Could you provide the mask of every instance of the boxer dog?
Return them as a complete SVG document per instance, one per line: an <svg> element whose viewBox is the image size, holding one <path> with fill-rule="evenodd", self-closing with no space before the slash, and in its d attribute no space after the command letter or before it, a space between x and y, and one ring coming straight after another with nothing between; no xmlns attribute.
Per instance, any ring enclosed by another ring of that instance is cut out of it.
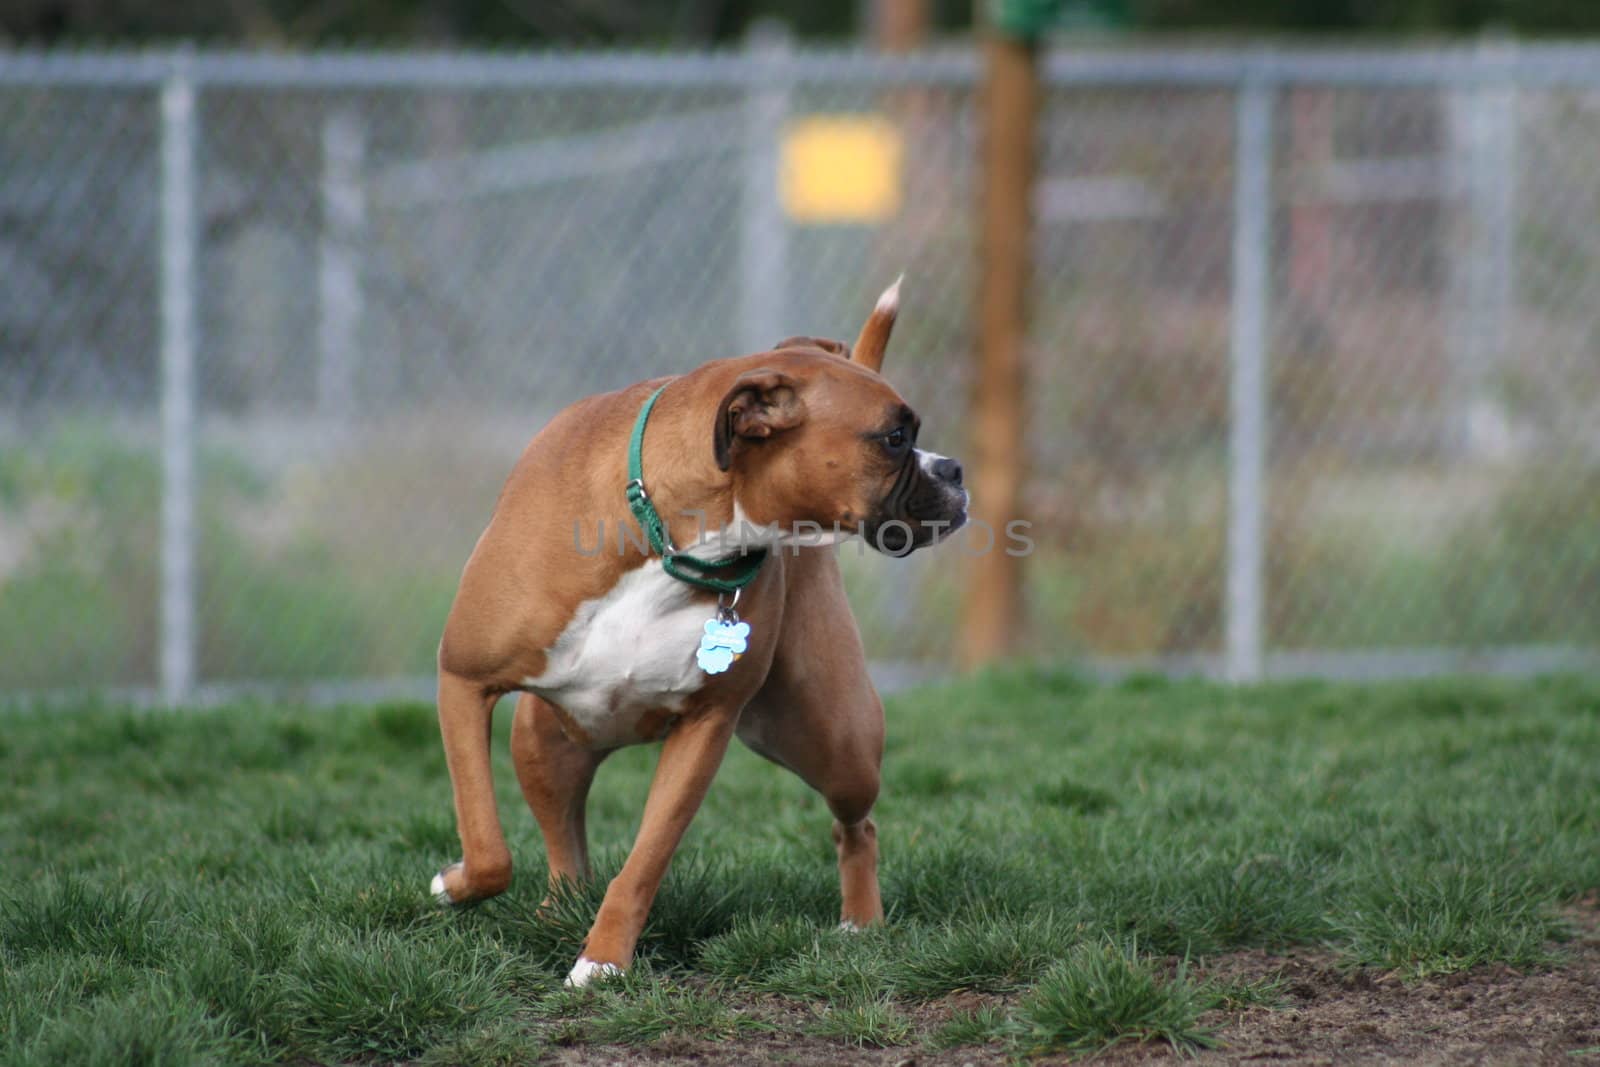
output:
<svg viewBox="0 0 1600 1067"><path fill-rule="evenodd" d="M659 884L734 735L762 756L794 772L824 797L832 815L846 929L882 921L873 808L878 792L885 722L833 552L818 549L851 534L894 556L931 544L965 522L967 499L958 462L917 448L919 418L878 372L898 310L898 280L878 301L853 345L797 336L757 354L709 362L688 373L581 400L558 415L528 444L464 570L439 649L438 707L463 856L434 877L431 889L442 905L464 904L500 894L511 882L512 862L496 811L489 756L492 708L504 693L519 691L511 739L515 773L545 839L551 885L590 877L584 808L596 768L621 746L664 740L634 848L608 889L567 983L574 986L627 969Z"/></svg>

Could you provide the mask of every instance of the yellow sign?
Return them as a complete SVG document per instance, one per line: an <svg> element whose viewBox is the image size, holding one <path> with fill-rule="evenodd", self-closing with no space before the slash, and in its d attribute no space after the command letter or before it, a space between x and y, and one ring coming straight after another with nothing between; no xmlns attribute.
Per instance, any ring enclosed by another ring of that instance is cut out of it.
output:
<svg viewBox="0 0 1600 1067"><path fill-rule="evenodd" d="M862 223L883 221L898 212L901 203L903 145L898 129L886 119L870 115L840 114L810 116L790 123L782 140L780 190L784 210L792 220L805 223Z"/></svg>

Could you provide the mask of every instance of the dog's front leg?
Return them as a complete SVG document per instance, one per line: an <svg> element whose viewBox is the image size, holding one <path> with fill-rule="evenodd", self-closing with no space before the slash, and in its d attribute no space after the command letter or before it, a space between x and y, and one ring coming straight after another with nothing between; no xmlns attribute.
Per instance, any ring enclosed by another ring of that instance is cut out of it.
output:
<svg viewBox="0 0 1600 1067"><path fill-rule="evenodd" d="M582 953L567 979L569 986L585 986L595 975L620 972L630 965L637 940L673 854L702 801L725 754L738 717L738 710L718 708L691 713L679 721L665 740L634 846L620 873L610 883Z"/></svg>

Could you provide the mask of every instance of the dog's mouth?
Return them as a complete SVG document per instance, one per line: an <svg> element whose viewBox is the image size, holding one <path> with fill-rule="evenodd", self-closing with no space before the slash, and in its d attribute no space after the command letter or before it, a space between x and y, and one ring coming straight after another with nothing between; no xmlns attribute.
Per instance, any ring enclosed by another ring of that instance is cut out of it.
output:
<svg viewBox="0 0 1600 1067"><path fill-rule="evenodd" d="M947 539L968 522L968 493L957 489L951 499L932 510L906 513L903 517L889 516L862 524L861 534L870 546L883 554L898 557L905 556L918 549L928 547Z"/></svg>
<svg viewBox="0 0 1600 1067"><path fill-rule="evenodd" d="M881 502L878 513L862 524L860 533L873 548L884 554L898 557L943 541L967 523L970 497L961 484L959 465L938 456L939 463L925 464L922 453L915 453L907 462ZM939 466L946 464L954 468L954 477L940 476Z"/></svg>

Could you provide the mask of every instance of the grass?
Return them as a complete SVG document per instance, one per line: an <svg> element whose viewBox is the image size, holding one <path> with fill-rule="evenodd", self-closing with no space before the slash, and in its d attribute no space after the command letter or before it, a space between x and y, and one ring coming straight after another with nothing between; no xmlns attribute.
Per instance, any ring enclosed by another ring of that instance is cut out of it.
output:
<svg viewBox="0 0 1600 1067"><path fill-rule="evenodd" d="M1174 978L1164 978L1151 960L1109 941L1081 943L1042 978L1017 1009L1023 1046L1040 1053L1059 1050L1094 1052L1120 1043L1165 1041L1182 1051L1212 1045L1211 1034L1197 1024L1207 1002L1206 993L1181 970Z"/></svg>
<svg viewBox="0 0 1600 1067"><path fill-rule="evenodd" d="M806 1031L811 1034L857 1047L890 1047L906 1043L914 1033L912 1023L887 995L851 1004L821 1007L815 1021Z"/></svg>
<svg viewBox="0 0 1600 1067"><path fill-rule="evenodd" d="M1230 981L1216 980L1206 983L1205 990L1213 1007L1232 1012L1242 1011L1255 1006L1278 1007L1283 1003L1283 981L1280 975L1256 979L1242 979Z"/></svg>
<svg viewBox="0 0 1600 1067"><path fill-rule="evenodd" d="M565 1043L644 1044L669 1035L723 1039L765 1028L757 1018L731 1008L726 999L686 983L674 975L657 975L647 961L626 975L599 981L593 990L563 991L547 999L541 1011L546 1018L560 1022L558 1031Z"/></svg>
<svg viewBox="0 0 1600 1067"><path fill-rule="evenodd" d="M661 892L633 975L583 995L560 989L603 886L574 886L538 917L543 871L538 836L506 764L505 717L497 725L497 784L519 871L508 895L462 913L437 912L425 891L431 872L457 854L449 789L431 708L402 704L315 711L261 704L203 713L140 713L104 706L8 714L0 726L0 847L9 876L0 888L0 1063L397 1062L491 1064L529 1061L545 1046L788 1037L849 1047L1001 1045L1013 1052L1087 1052L1130 1040L1203 1046L1225 1013L1277 1001L1276 985L1216 981L1182 963L1244 948L1316 947L1411 980L1496 962L1531 969L1560 961L1563 904L1600 888L1600 681L1562 678L1522 683L1454 680L1374 686L1290 684L1241 689L1143 678L1107 688L1045 670L1011 670L892 699L880 831L888 926L856 935L836 931L837 890L826 808L792 777L741 750L730 755ZM653 751L622 751L603 766L591 800L590 829L603 876L621 865L648 787Z"/></svg>
<svg viewBox="0 0 1600 1067"><path fill-rule="evenodd" d="M973 1010L957 1011L942 1025L932 1032L927 1039L929 1045L936 1049L983 1045L1004 1040L1010 1032L1010 1022L1003 1010L993 1006L986 1006Z"/></svg>

